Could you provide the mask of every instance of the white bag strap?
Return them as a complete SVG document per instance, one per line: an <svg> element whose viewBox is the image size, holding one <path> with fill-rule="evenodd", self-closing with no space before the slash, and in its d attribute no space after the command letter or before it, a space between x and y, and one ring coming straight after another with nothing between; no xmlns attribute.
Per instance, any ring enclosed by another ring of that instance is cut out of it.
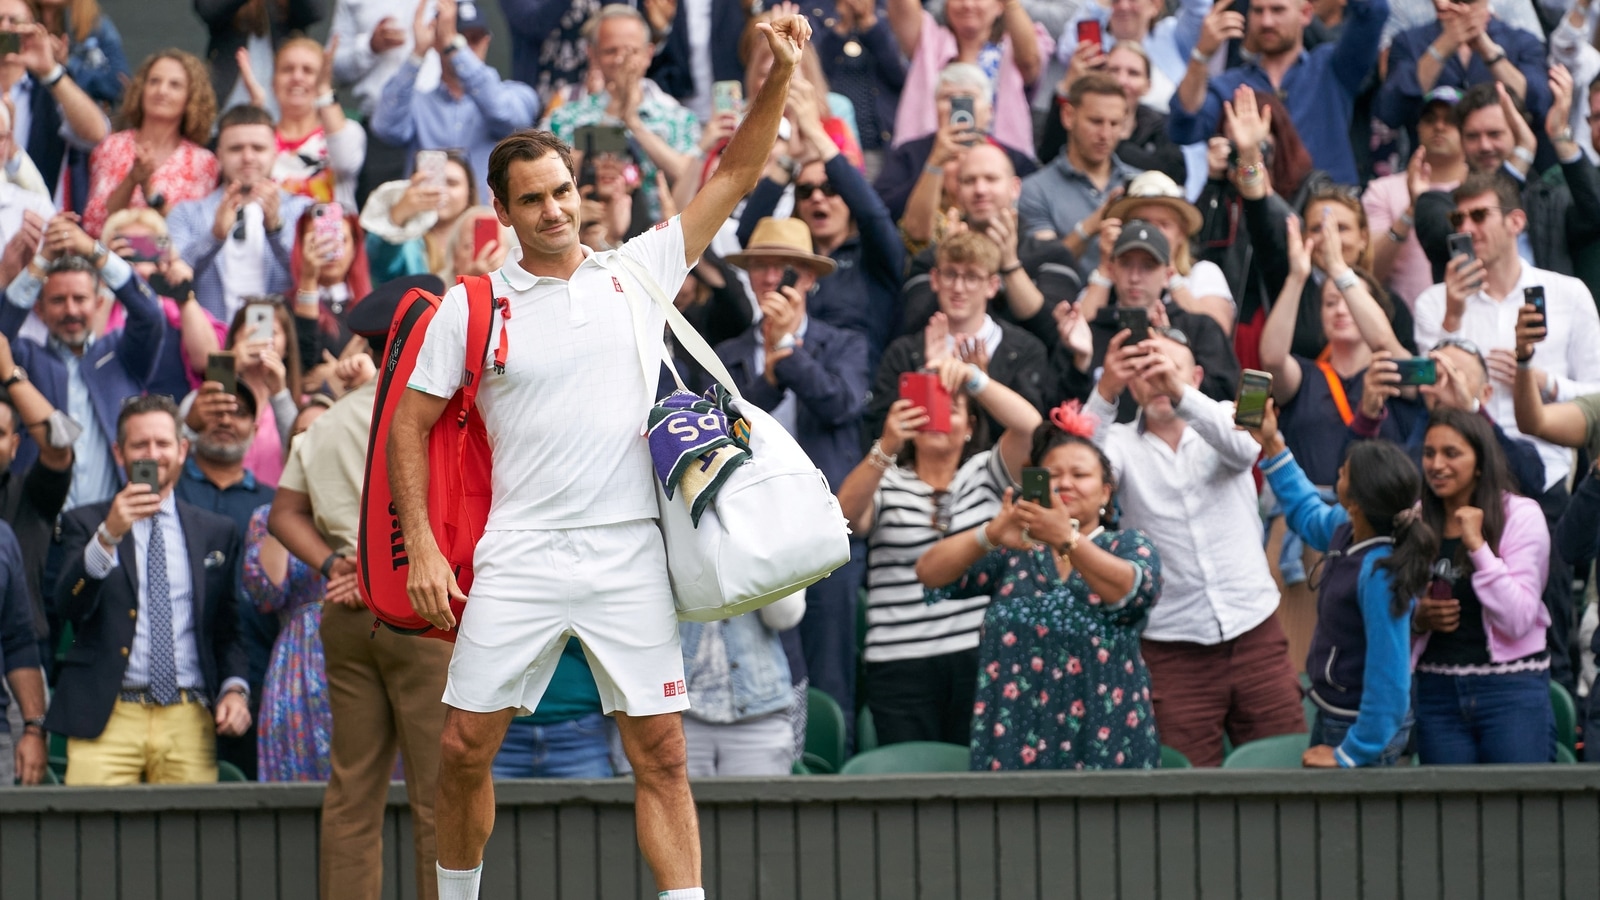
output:
<svg viewBox="0 0 1600 900"><path fill-rule="evenodd" d="M634 280L643 285L650 298L665 315L667 323L681 346L737 401L742 403L744 399L732 377L712 348L666 296L653 276L638 262L619 252L613 252L608 256L621 264L633 278L621 280L626 294L629 282ZM664 345L660 345L662 357L680 387L684 385L666 352ZM651 339L647 334L640 339Z"/></svg>

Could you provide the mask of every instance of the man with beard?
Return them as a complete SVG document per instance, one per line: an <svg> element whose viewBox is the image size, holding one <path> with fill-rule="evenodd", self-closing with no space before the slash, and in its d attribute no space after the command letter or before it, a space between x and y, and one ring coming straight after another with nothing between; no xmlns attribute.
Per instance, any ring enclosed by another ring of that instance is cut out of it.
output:
<svg viewBox="0 0 1600 900"><path fill-rule="evenodd" d="M274 489L258 481L242 460L255 438L257 409L253 392L244 389L237 396L224 392L220 384L207 382L194 400L206 425L194 438L175 491L179 500L232 519L242 535L247 534L251 515L257 508L272 503ZM276 617L260 613L241 594L238 607L239 639L247 657L252 727L239 737L218 736L217 755L239 767L249 779L256 778L256 725L263 682L279 627Z"/></svg>
<svg viewBox="0 0 1600 900"><path fill-rule="evenodd" d="M1250 0L1247 27L1230 7L1236 0L1219 0L1208 16L1170 108L1169 130L1174 141L1182 145L1206 140L1216 133L1225 104L1241 84L1282 97L1295 128L1313 159L1340 184L1359 185L1350 133L1353 103L1367 76L1377 62L1379 38L1389 12L1388 0L1351 0L1345 6L1343 31L1338 40L1305 50L1303 35L1313 16L1313 5L1305 0ZM1257 55L1254 60L1210 79L1209 60L1226 39L1242 37Z"/></svg>
<svg viewBox="0 0 1600 900"><path fill-rule="evenodd" d="M63 411L83 429L72 442L74 460L66 510L108 499L118 491L123 479L114 459L112 440L123 401L145 392L160 355L165 324L157 296L125 261L85 234L67 213L48 222L39 254L30 265L30 273L42 286L36 296L10 289L0 307L0 333L10 340L18 370L5 376L9 383L25 378L32 380L55 409ZM91 328L104 301L98 289L102 281L123 305L128 315L124 329L95 337ZM16 338L30 310L42 321L49 335L45 343ZM13 472L24 473L39 456L38 446L31 440L23 442L11 464Z"/></svg>

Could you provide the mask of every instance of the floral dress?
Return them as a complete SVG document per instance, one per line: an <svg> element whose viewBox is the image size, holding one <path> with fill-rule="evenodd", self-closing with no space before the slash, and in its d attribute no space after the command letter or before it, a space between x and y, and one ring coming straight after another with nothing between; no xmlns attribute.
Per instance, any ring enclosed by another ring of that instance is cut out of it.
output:
<svg viewBox="0 0 1600 900"><path fill-rule="evenodd" d="M1113 607L1091 592L1076 569L1062 582L1050 551L1039 546L1023 554L1003 548L983 556L957 583L928 593L929 602L987 593L991 596L980 646L980 666L971 740L971 766L974 770L1156 768L1161 749L1152 709L1148 674L1139 651L1140 633L1161 589L1161 563L1155 547L1140 531L1101 532L1091 539L1098 546L1134 565L1138 580L1129 596Z"/></svg>
<svg viewBox="0 0 1600 900"><path fill-rule="evenodd" d="M260 564L261 547L267 536L267 506L262 507L253 513L247 535L242 584L247 598L263 613L278 613L282 624L267 671L261 700L258 729L258 769L260 781L327 781L330 775L331 721L320 627L325 581L318 573L291 554L286 578L281 585L273 584Z"/></svg>

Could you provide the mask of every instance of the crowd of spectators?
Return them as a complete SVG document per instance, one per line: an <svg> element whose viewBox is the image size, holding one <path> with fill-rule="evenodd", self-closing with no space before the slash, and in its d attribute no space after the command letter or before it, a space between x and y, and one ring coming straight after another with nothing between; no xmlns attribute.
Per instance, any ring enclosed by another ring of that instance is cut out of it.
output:
<svg viewBox="0 0 1600 900"><path fill-rule="evenodd" d="M483 0L196 1L209 38L206 60L172 48L132 62L96 0L0 0L0 30L16 36L0 63L0 517L0 781L40 782L59 755L69 784L205 781L224 766L260 780L329 780L351 798L323 839L356 842L395 772L428 784L447 646L388 634L372 642L354 580L354 513L388 302L405 286L493 273L521 256L483 181L491 148L514 131L544 127L576 147L584 244L605 251L675 214L707 180L773 61L754 23L798 11L816 27L763 177L691 272L677 299L748 396L792 430L833 486L853 532L852 562L799 596L730 622L683 625L691 773L785 775L802 754L808 689L819 689L881 744L937 740L969 746L974 769L1154 768L1165 744L1201 767L1220 764L1227 745L1310 730L1306 766L1550 762L1557 756L1550 683L1593 702L1593 562L1600 553L1600 124L1590 114L1600 74L1593 0L1180 0L968 0L646 1L500 0L510 34L493 34ZM544 704L512 725L495 774L606 777L621 768L594 679L575 641L559 657ZM1287 589L1316 594L1315 629L1292 636L1279 615ZM1235 426L1236 398L1261 372L1271 377L1261 421ZM707 374L672 347L682 378L704 390ZM487 62L494 38L511 45L508 73ZM342 724L363 730L361 755L339 741ZM1265 550L1281 516L1281 552Z"/></svg>

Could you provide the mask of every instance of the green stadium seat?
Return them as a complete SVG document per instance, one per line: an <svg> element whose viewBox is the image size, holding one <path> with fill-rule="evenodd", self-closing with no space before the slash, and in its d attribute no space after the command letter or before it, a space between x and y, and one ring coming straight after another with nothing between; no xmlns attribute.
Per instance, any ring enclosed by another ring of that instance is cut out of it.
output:
<svg viewBox="0 0 1600 900"><path fill-rule="evenodd" d="M863 704L857 717L856 752L865 752L879 747L874 718L870 709Z"/></svg>
<svg viewBox="0 0 1600 900"><path fill-rule="evenodd" d="M868 775L909 773L964 772L969 770L970 752L969 747L939 742L905 742L881 747L852 757L840 770L840 775Z"/></svg>
<svg viewBox="0 0 1600 900"><path fill-rule="evenodd" d="M1160 745L1160 760L1159 767L1165 769L1187 769L1192 768L1191 762L1184 754L1166 745Z"/></svg>
<svg viewBox="0 0 1600 900"><path fill-rule="evenodd" d="M844 763L847 753L846 721L841 708L831 696L817 688L808 688L808 713L805 752L807 756L814 756L827 766L826 771L830 773L837 772ZM808 760L807 767L813 771L818 771Z"/></svg>
<svg viewBox="0 0 1600 900"><path fill-rule="evenodd" d="M1269 737L1237 746L1225 759L1221 767L1235 769L1264 769L1301 768L1302 756L1309 746L1309 736L1305 734L1291 734Z"/></svg>
<svg viewBox="0 0 1600 900"><path fill-rule="evenodd" d="M1578 716L1575 701L1567 690L1559 682L1551 681L1549 687L1550 699L1554 716L1558 743L1563 747L1576 759L1576 725Z"/></svg>
<svg viewBox="0 0 1600 900"><path fill-rule="evenodd" d="M224 760L218 760L218 782L248 782L249 780L237 766Z"/></svg>

